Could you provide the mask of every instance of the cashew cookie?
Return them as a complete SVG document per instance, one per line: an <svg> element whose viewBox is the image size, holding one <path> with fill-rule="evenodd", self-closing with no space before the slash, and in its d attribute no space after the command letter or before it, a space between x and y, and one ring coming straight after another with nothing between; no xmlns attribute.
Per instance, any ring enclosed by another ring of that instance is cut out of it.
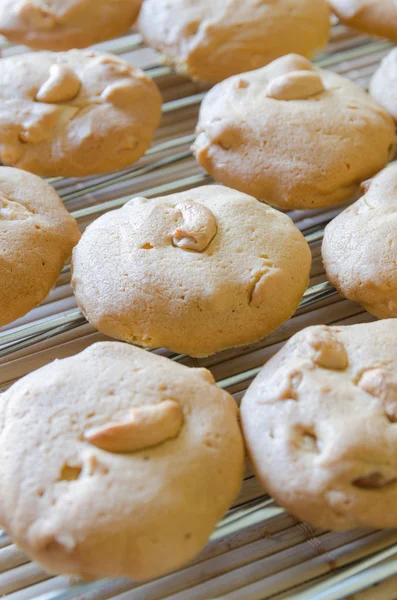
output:
<svg viewBox="0 0 397 600"><path fill-rule="evenodd" d="M0 60L0 160L4 165L17 167L44 176L82 176L113 171L127 166L141 157L149 146L161 117L161 97L155 84L141 71L112 55L87 51L72 50L64 53L40 52L14 56Z"/></svg>
<svg viewBox="0 0 397 600"><path fill-rule="evenodd" d="M328 278L341 294L351 300L362 304L365 309L380 318L397 317L397 165L394 165L384 170L372 180L364 184L365 193L359 200L340 214L326 226L322 250L323 261Z"/></svg>
<svg viewBox="0 0 397 600"><path fill-rule="evenodd" d="M170 0L161 3L157 0L144 0L138 22L139 28L146 42L164 54L166 61L174 66L181 73L199 80L218 82L235 74L258 68L289 52L297 52L310 58L327 44L330 30L330 11L326 0L283 0L259 2L254 0Z"/></svg>
<svg viewBox="0 0 397 600"><path fill-rule="evenodd" d="M379 67L373 76L370 83L370 93L385 109L394 119L397 123L397 49L393 49L382 61Z"/></svg>
<svg viewBox="0 0 397 600"><path fill-rule="evenodd" d="M397 5L395 0L328 0L329 5L342 23L368 34L389 38L397 42Z"/></svg>
<svg viewBox="0 0 397 600"><path fill-rule="evenodd" d="M358 527L395 528L397 523L397 319L343 327L313 326L296 334L264 367L243 398L241 409L242 424L249 453L258 477L264 487L280 504L297 517L319 527L340 530Z"/></svg>
<svg viewBox="0 0 397 600"><path fill-rule="evenodd" d="M150 348L164 346L176 352L197 356L205 356L229 347L247 344L259 340L287 320L295 311L307 286L311 263L310 248L289 217L243 194L221 186L205 186L200 188L156 199L134 198L121 209L103 215L87 228L74 252L72 285L79 305L89 321L107 335Z"/></svg>
<svg viewBox="0 0 397 600"><path fill-rule="evenodd" d="M141 580L159 576L177 568L197 554L206 543L216 524L237 495L242 481L244 450L236 403L230 395L216 386L211 373L205 369L191 369L154 354L118 342L106 342L93 345L78 355L52 363L24 377L2 395L0 407L0 489L8 492L0 494L0 521L16 544L49 572L78 576L86 579L123 576Z"/></svg>
<svg viewBox="0 0 397 600"><path fill-rule="evenodd" d="M206 96L201 107L196 140L193 149L198 162L218 181L283 209L308 209L331 205L346 199L357 191L359 183L371 177L384 167L394 152L395 141L395 127L392 119L380 105L354 83L334 73L316 68L306 58L296 55L287 55L261 69L233 77L215 86Z"/></svg>
<svg viewBox="0 0 397 600"><path fill-rule="evenodd" d="M0 166L0 327L21 317L44 300L54 285L66 261L70 258L73 246L79 241L80 234L76 221L70 216L54 189L39 177L23 171Z"/></svg>
<svg viewBox="0 0 397 600"><path fill-rule="evenodd" d="M44 49L57 51L75 48L82 48L120 35L126 32L135 20L138 14L142 0L0 0L0 33L13 42L23 44L36 49Z"/></svg>

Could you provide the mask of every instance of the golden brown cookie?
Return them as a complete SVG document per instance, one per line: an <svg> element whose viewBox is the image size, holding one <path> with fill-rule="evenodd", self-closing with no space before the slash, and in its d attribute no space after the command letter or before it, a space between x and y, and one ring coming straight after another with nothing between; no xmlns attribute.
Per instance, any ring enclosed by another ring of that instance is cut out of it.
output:
<svg viewBox="0 0 397 600"><path fill-rule="evenodd" d="M142 0L0 0L0 33L13 42L23 44L36 49L45 49L57 51L75 48L82 48L120 35L126 32L135 20L138 14Z"/></svg>
<svg viewBox="0 0 397 600"><path fill-rule="evenodd" d="M295 55L287 55L261 69L233 77L215 86L206 96L201 107L196 140L193 149L199 163L218 181L283 209L308 209L331 205L346 199L357 191L360 182L371 177L386 165L394 150L395 142L395 127L392 119L380 105L354 83L334 73L316 68L305 58Z"/></svg>
<svg viewBox="0 0 397 600"><path fill-rule="evenodd" d="M97 343L76 356L54 362L26 376L2 394L0 406L0 520L16 544L50 573L72 575L89 579L124 576L139 580L160 576L179 567L199 552L238 493L242 480L244 449L238 422L238 409L232 397L216 386L211 373L205 369L192 369L123 343Z"/></svg>
<svg viewBox="0 0 397 600"><path fill-rule="evenodd" d="M221 186L206 186L161 198L134 198L121 209L105 214L88 227L74 253L72 285L79 305L90 322L107 335L150 348L164 346L176 352L199 356L209 355L223 349L257 341L286 321L295 311L307 286L311 263L310 249L300 232L289 217L243 194Z"/></svg>
<svg viewBox="0 0 397 600"><path fill-rule="evenodd" d="M330 6L342 23L371 35L385 37L397 41L397 5L395 0L328 0Z"/></svg>
<svg viewBox="0 0 397 600"><path fill-rule="evenodd" d="M140 158L149 146L161 117L161 97L155 84L140 70L112 55L87 51L72 50L64 53L41 52L14 56L0 60L0 160L5 165L18 167L43 176L82 176L113 171L127 166Z"/></svg>
<svg viewBox="0 0 397 600"><path fill-rule="evenodd" d="M282 55L294 52L310 57L327 44L330 30L330 12L325 0L282 0L262 2L255 0L172 0L165 2L154 0L144 0L138 23L139 28L146 42L165 55L165 60L174 66L180 72L198 80L217 82L238 73L262 67Z"/></svg>
<svg viewBox="0 0 397 600"><path fill-rule="evenodd" d="M264 367L243 398L241 410L242 425L248 449L257 475L263 486L281 505L298 518L325 529L341 530L358 527L389 528L397 525L397 319L347 327L311 327L296 334Z"/></svg>
<svg viewBox="0 0 397 600"><path fill-rule="evenodd" d="M55 283L66 261L70 258L73 246L79 241L80 234L76 221L70 216L56 192L51 186L35 175L16 169L0 166L0 327L21 317L44 300Z"/></svg>
<svg viewBox="0 0 397 600"><path fill-rule="evenodd" d="M340 214L326 227L322 249L323 262L329 279L342 295L363 305L366 310L381 318L397 317L397 165L394 165L384 170L371 181L366 183L363 197Z"/></svg>

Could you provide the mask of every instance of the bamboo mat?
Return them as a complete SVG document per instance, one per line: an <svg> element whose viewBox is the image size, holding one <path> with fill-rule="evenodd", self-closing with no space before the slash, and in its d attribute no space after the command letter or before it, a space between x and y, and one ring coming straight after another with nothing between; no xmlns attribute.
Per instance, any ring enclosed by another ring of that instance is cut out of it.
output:
<svg viewBox="0 0 397 600"><path fill-rule="evenodd" d="M154 581L139 585L125 579L108 580L84 584L69 581L67 577L51 577L16 548L5 534L0 532L0 594L11 600L51 599L120 600L257 600L293 598L297 600L338 600L345 598L364 600L397 600L397 530L383 532L363 530L335 533L315 529L289 515L264 494L247 463L243 487L235 504L218 526L207 546L196 559L179 571ZM187 189L212 181L195 162L189 149L193 139L200 102L206 90L205 86L175 75L170 68L161 65L155 52L142 45L139 35L132 33L119 39L97 45L97 49L115 53L145 70L158 83L164 98L163 118L152 147L139 163L124 171L95 178L51 180L67 206L78 220L82 231L94 219L107 210L120 206L133 195L153 196ZM189 366L204 366L211 369L219 385L232 393L238 402L261 366L297 331L311 324L349 324L374 320L356 304L343 300L326 281L320 254L323 227L339 212L340 208L331 210L299 211L289 213L311 244L313 259L310 287L295 316L277 331L259 343L243 348L229 350L205 359L194 359L160 349L156 352ZM0 330L0 391L22 376L54 359L72 355L98 340L107 339L86 322L77 308L70 287L70 269L65 267L56 286L43 304L15 323ZM316 59L317 64L349 77L365 88L380 59L392 48L389 42L362 36L335 23L329 48ZM8 45L3 39L0 44L3 57L26 51L24 47Z"/></svg>

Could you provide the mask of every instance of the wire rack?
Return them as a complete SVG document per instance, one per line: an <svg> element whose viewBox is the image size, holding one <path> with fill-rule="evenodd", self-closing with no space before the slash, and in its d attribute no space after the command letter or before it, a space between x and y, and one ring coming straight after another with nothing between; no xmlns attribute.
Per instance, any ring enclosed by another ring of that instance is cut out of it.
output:
<svg viewBox="0 0 397 600"><path fill-rule="evenodd" d="M64 576L52 577L32 562L0 530L0 594L10 600L51 599L122 600L260 600L290 598L302 600L338 600L345 598L392 600L397 599L397 530L383 531L356 530L340 533L325 532L300 522L280 508L261 490L247 462L243 486L235 504L219 524L206 547L196 559L177 572L142 585L125 579L106 580L88 583L74 582ZM162 66L156 53L143 45L138 34L132 34L98 45L95 49L113 52L145 70L158 83L164 98L163 118L152 147L138 163L123 171L95 178L50 180L83 230L93 220L106 211L120 207L134 195L155 196L184 190L212 182L194 161L190 150L200 103L207 89L203 86L176 75L170 68ZM324 227L342 208L329 210L289 212L311 245L313 257L310 285L295 316L275 333L254 345L226 351L205 359L194 359L159 348L156 352L188 366L204 366L211 370L220 386L233 394L237 402L264 363L297 331L311 324L350 324L374 319L358 306L341 298L326 280L320 256L320 248ZM18 378L56 358L62 358L77 353L92 343L106 338L89 325L76 305L70 286L70 268L68 264L63 270L56 286L43 304L15 323L0 330L0 390L4 390ZM380 60L391 48L391 43L360 35L335 23L328 49L316 58L317 64L349 77L365 88ZM0 41L2 56L20 53L27 49Z"/></svg>

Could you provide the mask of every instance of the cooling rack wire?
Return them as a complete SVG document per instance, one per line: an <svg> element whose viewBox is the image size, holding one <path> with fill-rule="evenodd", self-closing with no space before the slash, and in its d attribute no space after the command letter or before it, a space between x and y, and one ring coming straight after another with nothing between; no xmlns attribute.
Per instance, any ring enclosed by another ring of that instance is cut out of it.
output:
<svg viewBox="0 0 397 600"><path fill-rule="evenodd" d="M0 594L10 600L73 600L260 600L292 598L296 600L340 600L345 598L365 600L397 600L397 530L383 531L356 530L342 533L327 532L299 522L276 505L260 488L247 463L243 487L235 504L219 524L208 545L195 560L177 572L144 584L137 584L125 579L107 580L90 583L72 583L64 576L51 577L13 545L5 533L0 531ZM123 171L95 178L50 180L82 229L101 214L118 207L135 195L155 196L184 190L212 182L196 163L190 151L200 103L206 91L205 87L178 76L169 68L161 65L155 52L143 46L138 34L132 34L98 45L97 49L113 52L145 70L158 83L164 98L163 118L152 147L137 164ZM204 366L211 369L219 385L233 394L238 402L262 365L298 330L312 324L350 324L374 319L358 306L341 298L326 280L321 261L320 247L325 225L341 210L298 211L289 213L310 243L313 257L310 286L295 316L277 331L261 342L244 348L234 349L200 360L159 349L158 353L189 366ZM66 266L48 299L39 307L17 322L0 330L0 390L6 389L14 380L52 360L75 354L92 343L106 338L91 327L76 306L70 287L70 267ZM360 35L335 23L328 49L316 58L317 64L349 77L365 88L381 59L391 48L391 43ZM1 55L8 56L27 50L0 40Z"/></svg>

